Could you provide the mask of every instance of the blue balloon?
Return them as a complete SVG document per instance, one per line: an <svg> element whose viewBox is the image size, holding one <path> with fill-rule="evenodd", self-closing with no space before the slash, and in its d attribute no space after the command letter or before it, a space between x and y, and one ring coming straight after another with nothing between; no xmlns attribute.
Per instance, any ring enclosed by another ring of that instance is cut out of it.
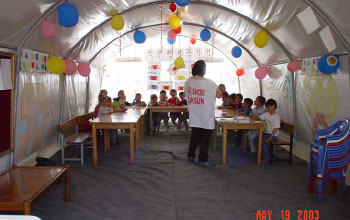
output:
<svg viewBox="0 0 350 220"><path fill-rule="evenodd" d="M58 16L58 20L61 25L65 27L72 27L76 25L78 23L79 19L79 13L76 7L73 5L69 3L62 3L57 9Z"/></svg>
<svg viewBox="0 0 350 220"><path fill-rule="evenodd" d="M190 4L191 0L175 0L175 3L180 6L185 6L189 4Z"/></svg>
<svg viewBox="0 0 350 220"><path fill-rule="evenodd" d="M205 29L202 30L200 34L200 37L202 41L208 41L211 37L211 32L209 30L205 28Z"/></svg>
<svg viewBox="0 0 350 220"><path fill-rule="evenodd" d="M141 44L145 42L146 38L146 36L144 32L139 30L137 30L136 32L135 30L133 37L135 42L139 44Z"/></svg>
<svg viewBox="0 0 350 220"><path fill-rule="evenodd" d="M236 46L232 48L231 53L233 57L238 58L242 55L242 49L238 46Z"/></svg>
<svg viewBox="0 0 350 220"><path fill-rule="evenodd" d="M167 38L168 43L170 44L174 44L176 42L176 38L173 39Z"/></svg>
<svg viewBox="0 0 350 220"><path fill-rule="evenodd" d="M330 74L335 72L338 68L340 64L339 59L340 58L336 55L328 54L323 56L318 60L317 65L317 66L320 72L327 74Z"/></svg>

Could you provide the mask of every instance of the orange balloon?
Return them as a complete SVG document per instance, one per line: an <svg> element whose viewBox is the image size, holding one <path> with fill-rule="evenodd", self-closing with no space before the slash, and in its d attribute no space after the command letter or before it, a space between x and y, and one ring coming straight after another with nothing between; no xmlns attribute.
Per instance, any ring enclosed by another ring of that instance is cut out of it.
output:
<svg viewBox="0 0 350 220"><path fill-rule="evenodd" d="M196 39L195 38L191 38L191 42L190 40L191 44L195 44L196 43Z"/></svg>
<svg viewBox="0 0 350 220"><path fill-rule="evenodd" d="M173 33L180 34L182 30L181 26L179 28L172 30L175 32Z"/></svg>
<svg viewBox="0 0 350 220"><path fill-rule="evenodd" d="M236 74L238 76L242 76L244 74L244 70L242 69L237 69Z"/></svg>

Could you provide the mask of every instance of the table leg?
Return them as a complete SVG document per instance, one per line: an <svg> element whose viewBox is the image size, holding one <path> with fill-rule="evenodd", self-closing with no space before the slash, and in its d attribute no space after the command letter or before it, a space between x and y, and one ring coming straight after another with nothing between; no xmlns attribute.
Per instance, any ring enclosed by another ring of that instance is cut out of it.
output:
<svg viewBox="0 0 350 220"><path fill-rule="evenodd" d="M109 151L110 146L109 148L110 143L109 132L109 131L108 129L104 129L104 148L105 152Z"/></svg>
<svg viewBox="0 0 350 220"><path fill-rule="evenodd" d="M66 202L70 202L71 201L70 192L70 167L68 166L64 166L66 167L65 176L65 200Z"/></svg>
<svg viewBox="0 0 350 220"><path fill-rule="evenodd" d="M149 124L150 128L150 135L152 136L153 135L152 132L153 127L152 124L152 117L153 113L152 115L152 109L149 109L150 116L150 120Z"/></svg>
<svg viewBox="0 0 350 220"><path fill-rule="evenodd" d="M140 118L139 120L136 124L136 130L135 128L136 136L136 151L138 151L139 147L140 138L141 134L140 136L141 131L141 127L140 125L141 123Z"/></svg>
<svg viewBox="0 0 350 220"><path fill-rule="evenodd" d="M241 141L244 151L247 151L247 131L249 130L241 130L242 134L241 139Z"/></svg>
<svg viewBox="0 0 350 220"><path fill-rule="evenodd" d="M23 204L23 210L24 208L23 212L24 210L24 215L31 215L31 202L27 201L26 200Z"/></svg>
<svg viewBox="0 0 350 220"><path fill-rule="evenodd" d="M145 125L145 117L146 116L142 115L140 120L141 120L140 136L140 139L143 140L144 140Z"/></svg>
<svg viewBox="0 0 350 220"><path fill-rule="evenodd" d="M216 151L216 132L217 126L216 124L212 132L212 147L213 151Z"/></svg>
<svg viewBox="0 0 350 220"><path fill-rule="evenodd" d="M93 164L96 165L97 165L98 161L97 154L97 141L96 132L96 128L95 124L92 124L92 130L93 146Z"/></svg>
<svg viewBox="0 0 350 220"><path fill-rule="evenodd" d="M130 164L133 165L134 163L134 126L132 125L130 125Z"/></svg>
<svg viewBox="0 0 350 220"><path fill-rule="evenodd" d="M223 165L226 165L226 155L227 151L226 153L227 149L227 128L224 124L223 126L223 143L222 154L223 160L222 158L223 162Z"/></svg>
<svg viewBox="0 0 350 220"><path fill-rule="evenodd" d="M263 128L261 125L259 131L258 147L257 162L259 164L261 164L261 160L262 146L262 140L263 132Z"/></svg>

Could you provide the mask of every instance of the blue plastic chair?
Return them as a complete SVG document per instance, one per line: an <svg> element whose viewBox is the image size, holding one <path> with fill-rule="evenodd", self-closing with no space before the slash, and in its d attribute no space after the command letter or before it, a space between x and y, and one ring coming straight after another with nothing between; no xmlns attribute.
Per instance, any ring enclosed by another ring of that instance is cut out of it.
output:
<svg viewBox="0 0 350 220"><path fill-rule="evenodd" d="M344 200L345 186L345 176L347 167L350 161L350 125L348 119L342 119L327 129L316 131L315 138L310 147L310 159L308 171L309 173L309 191L312 195L315 180L317 180L317 187L318 195L317 199L320 203L323 199L323 193L325 189L327 179L328 179L333 181L333 194L337 194L337 182L340 181L342 194L342 200Z"/></svg>

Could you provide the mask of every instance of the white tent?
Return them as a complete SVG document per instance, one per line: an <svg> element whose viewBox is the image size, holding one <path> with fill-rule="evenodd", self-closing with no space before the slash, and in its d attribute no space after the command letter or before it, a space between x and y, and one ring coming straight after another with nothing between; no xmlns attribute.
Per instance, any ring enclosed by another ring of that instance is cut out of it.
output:
<svg viewBox="0 0 350 220"><path fill-rule="evenodd" d="M59 122L74 116L91 111L95 106L98 93L107 77L119 72L126 60L132 65L124 64L124 70L137 63L138 67L127 73L132 80L126 79L114 88L113 93L120 89L128 90L130 98L135 86L144 92L146 98L152 91L147 92L147 50L155 51L172 48L167 41L168 27L170 12L169 5L172 1L125 0L121 1L111 0L68 0L79 10L79 21L74 27L63 27L57 20L57 8L67 1L61 0L0 0L0 52L14 56L14 86L13 151L1 154L0 163L1 172L8 170L11 164L31 164L38 155L49 157L59 151L58 126ZM177 12L182 22L182 29L173 48L178 49L198 48L210 51L204 59L217 65L212 64L213 70L212 79L218 83L227 83L232 92L241 92L244 97L254 98L258 95L276 99L279 105L278 110L283 120L296 125L296 141L295 154L300 157L306 159L309 151L308 145L312 139L312 127L330 125L342 118L349 118L349 54L350 36L349 16L350 1L346 0L331 1L327 0L222 0L212 1L192 0L188 6L180 7ZM38 56L47 58L47 55L70 59L76 62L86 62L90 64L91 72L88 78L77 75L55 75L46 70L39 71L36 67L26 66ZM318 72L317 62L320 57L330 53L339 55L340 66L335 73L328 75ZM58 27L58 34L53 38L44 38L40 32L40 26L45 18L53 21ZM254 43L254 36L263 29L268 36L268 45L259 49ZM111 17L116 14L122 15L126 24L122 30L116 31L110 25ZM255 70L262 65L271 66L271 74L260 81L254 75ZM143 30L147 37L145 44L134 44L133 35L136 30ZM294 72L288 72L287 65L291 60L301 60L302 68ZM204 27L211 31L211 39L201 43L200 32ZM243 49L242 57L234 58L231 54L231 50L235 45ZM245 69L245 74L238 78L235 73L238 68ZM167 61L167 66L176 58L176 54L172 54ZM217 66L222 66L218 79L214 71ZM197 39L197 45L189 44L191 38Z"/></svg>

